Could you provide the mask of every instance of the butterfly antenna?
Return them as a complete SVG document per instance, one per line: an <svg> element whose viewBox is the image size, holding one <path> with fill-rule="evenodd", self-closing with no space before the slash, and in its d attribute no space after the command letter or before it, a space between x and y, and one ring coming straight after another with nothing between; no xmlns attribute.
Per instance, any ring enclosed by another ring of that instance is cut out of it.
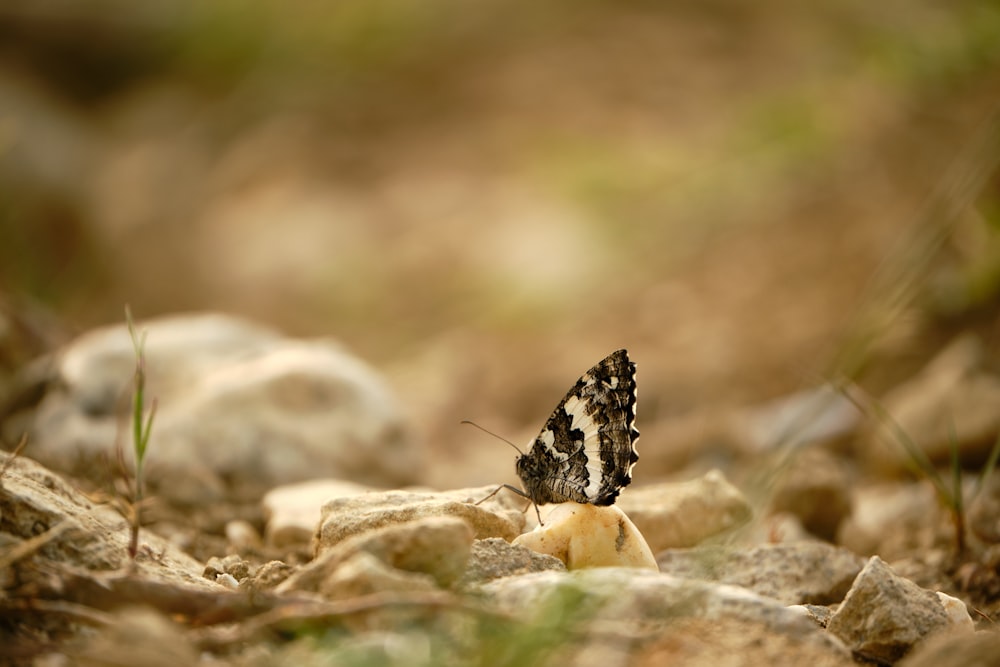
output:
<svg viewBox="0 0 1000 667"><path fill-rule="evenodd" d="M524 455L524 452L512 442L469 420L463 420L459 423L470 425L508 444L522 455Z"/></svg>

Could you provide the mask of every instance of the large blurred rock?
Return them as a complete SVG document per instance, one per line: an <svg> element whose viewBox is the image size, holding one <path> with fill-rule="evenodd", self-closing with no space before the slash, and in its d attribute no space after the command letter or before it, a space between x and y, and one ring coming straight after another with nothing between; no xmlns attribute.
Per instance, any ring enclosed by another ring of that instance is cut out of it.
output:
<svg viewBox="0 0 1000 667"><path fill-rule="evenodd" d="M901 661L897 664L901 667L991 667L995 666L1000 655L1000 633L994 631L984 630L971 635L960 633L942 633L934 636L919 645Z"/></svg>
<svg viewBox="0 0 1000 667"><path fill-rule="evenodd" d="M382 487L413 483L420 479L423 457L408 436L396 403L375 371L331 341L296 341L242 320L217 314L171 316L141 324L146 331L147 397L159 401L148 456L147 479L156 494L183 503L203 503L225 497L252 497L277 484L321 477L334 477ZM84 474L103 471L114 458L115 440L120 437L129 461L132 443L125 415L135 363L134 350L124 324L88 332L63 350L57 362L58 381L38 408L30 453L51 466Z"/></svg>
<svg viewBox="0 0 1000 667"><path fill-rule="evenodd" d="M787 513L797 517L807 531L825 540L833 540L841 523L851 512L850 490L852 486L847 464L825 449L814 447L799 450L782 473L772 493L770 510L774 513Z"/></svg>
<svg viewBox="0 0 1000 667"><path fill-rule="evenodd" d="M260 500L266 522L264 536L268 544L277 547L285 547L293 545L310 545L315 536L321 517L321 510L324 504L332 499L357 496L373 490L366 486L340 480L320 479L294 483L273 488Z"/></svg>
<svg viewBox="0 0 1000 667"><path fill-rule="evenodd" d="M15 457L0 451L0 545L5 557L0 576L6 585L21 578L22 591L27 582L61 577L61 567L83 577L121 570L131 564L134 580L179 587L179 596L185 591L218 591L222 589L200 576L205 567L167 540L146 529L139 531L138 556L131 562L128 555L130 532L129 523L109 505L94 502L58 475L25 456ZM44 535L44 547L28 548L29 542ZM61 581L56 587L60 589L71 584Z"/></svg>
<svg viewBox="0 0 1000 667"><path fill-rule="evenodd" d="M943 510L933 487L928 483L917 484L888 482L861 486L852 491L852 513L839 527L836 542L857 554L868 555L878 554L882 557L891 561L916 553L925 552L933 547L939 527L943 525Z"/></svg>
<svg viewBox="0 0 1000 667"><path fill-rule="evenodd" d="M952 445L957 445L962 462L971 465L984 463L1000 429L1000 377L987 369L982 342L971 334L958 338L942 351L915 377L890 391L881 402L910 440L934 462L948 463ZM910 457L890 423L878 423L870 435L864 453L873 465L888 472L901 472L911 464Z"/></svg>

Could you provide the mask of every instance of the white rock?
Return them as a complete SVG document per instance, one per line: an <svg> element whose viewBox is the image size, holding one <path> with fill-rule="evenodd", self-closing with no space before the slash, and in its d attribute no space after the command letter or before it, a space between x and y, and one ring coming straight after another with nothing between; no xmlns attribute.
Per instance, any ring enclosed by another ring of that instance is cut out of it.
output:
<svg viewBox="0 0 1000 667"><path fill-rule="evenodd" d="M221 573L215 576L215 582L227 588L235 590L239 587L237 580L230 573Z"/></svg>
<svg viewBox="0 0 1000 667"><path fill-rule="evenodd" d="M277 484L330 476L384 487L420 482L424 456L409 438L400 410L383 382L371 368L333 342L293 340L237 318L214 314L172 316L138 324L146 333L147 398L159 401L147 457L147 479L154 494L183 503L205 503L229 496L252 499ZM44 398L37 413L32 440L34 453L48 465L67 467L67 461L85 467L113 457L124 398L130 393L135 361L134 351L124 324L93 331L72 342L61 354L57 369L60 382ZM131 443L125 440L126 456L131 461Z"/></svg>
<svg viewBox="0 0 1000 667"><path fill-rule="evenodd" d="M964 602L959 599L939 591L937 595L950 619L954 630L961 632L975 632L975 627L973 621Z"/></svg>
<svg viewBox="0 0 1000 667"><path fill-rule="evenodd" d="M615 505L600 507L593 505L568 502L555 505L543 520L544 525L517 537L513 543L543 554L554 556L564 562L569 570L597 567L611 567L615 566L657 569L656 561L646 541L627 515Z"/></svg>

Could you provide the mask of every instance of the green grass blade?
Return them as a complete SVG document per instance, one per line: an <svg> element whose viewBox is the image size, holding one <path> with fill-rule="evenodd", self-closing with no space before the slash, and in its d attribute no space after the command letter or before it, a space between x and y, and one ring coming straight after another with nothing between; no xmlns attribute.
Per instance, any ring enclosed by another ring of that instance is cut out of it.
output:
<svg viewBox="0 0 1000 667"><path fill-rule="evenodd" d="M149 439L151 435L153 424L157 409L157 402L154 397L149 414L142 431L138 449L139 456L144 458L147 448Z"/></svg>

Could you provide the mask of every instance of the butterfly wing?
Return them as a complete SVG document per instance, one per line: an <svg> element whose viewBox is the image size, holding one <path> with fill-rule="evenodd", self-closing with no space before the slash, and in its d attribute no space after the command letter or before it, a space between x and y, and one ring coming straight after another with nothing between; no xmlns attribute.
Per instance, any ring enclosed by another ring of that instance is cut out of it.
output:
<svg viewBox="0 0 1000 667"><path fill-rule="evenodd" d="M639 434L635 428L636 398L635 364L630 361L625 350L618 350L601 361L582 376L557 406L527 453L518 459L516 468L528 496L537 504L571 501L601 505L613 504L621 489L631 482L631 471L639 457L634 446Z"/></svg>

